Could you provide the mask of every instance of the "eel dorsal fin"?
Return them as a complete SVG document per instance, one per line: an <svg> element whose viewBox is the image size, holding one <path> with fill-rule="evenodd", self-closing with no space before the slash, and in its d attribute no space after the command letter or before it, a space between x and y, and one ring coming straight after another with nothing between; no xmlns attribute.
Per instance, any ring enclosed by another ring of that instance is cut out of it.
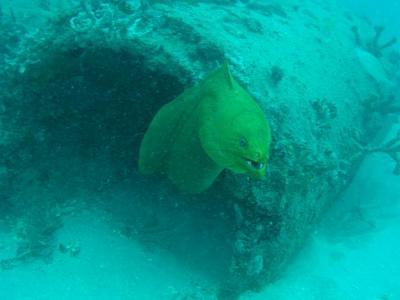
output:
<svg viewBox="0 0 400 300"><path fill-rule="evenodd" d="M223 61L225 62L218 68L214 71L210 73L205 77L204 81L207 82L216 83L223 86L228 87L232 91L235 87L235 81L231 74L230 70L229 69L229 65L227 61Z"/></svg>
<svg viewBox="0 0 400 300"><path fill-rule="evenodd" d="M229 66L227 61L223 62L222 71L226 80L226 81L231 89L233 89L234 88L233 79L229 69Z"/></svg>

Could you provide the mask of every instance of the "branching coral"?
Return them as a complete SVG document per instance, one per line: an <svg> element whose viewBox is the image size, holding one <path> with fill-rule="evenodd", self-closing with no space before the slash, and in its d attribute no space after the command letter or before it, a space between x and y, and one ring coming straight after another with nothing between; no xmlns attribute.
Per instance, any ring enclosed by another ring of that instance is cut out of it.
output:
<svg viewBox="0 0 400 300"><path fill-rule="evenodd" d="M380 42L384 28L383 26L376 26L374 27L375 33L372 39L368 41L362 41L361 36L360 38L359 30L357 26L354 26L351 28L355 39L355 43L360 47L371 53L377 57L378 57L382 56L382 52L383 50L392 46L397 43L397 38L395 37L392 38L386 42L382 43Z"/></svg>
<svg viewBox="0 0 400 300"><path fill-rule="evenodd" d="M388 116L392 116L396 115L400 113L400 104L399 99L394 94L384 95L381 91L376 94L372 94L368 97L361 101L361 103L364 109L361 115L361 120L363 125L364 131L365 136L369 136L373 135L383 129L383 125L385 124L385 120Z"/></svg>

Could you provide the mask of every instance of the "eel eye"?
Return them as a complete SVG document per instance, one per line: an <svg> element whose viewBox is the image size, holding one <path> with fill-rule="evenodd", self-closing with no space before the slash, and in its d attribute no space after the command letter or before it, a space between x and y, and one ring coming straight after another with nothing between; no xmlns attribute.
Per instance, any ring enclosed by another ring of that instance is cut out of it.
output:
<svg viewBox="0 0 400 300"><path fill-rule="evenodd" d="M241 137L239 143L241 147L247 147L248 143L246 138L242 137L242 139Z"/></svg>

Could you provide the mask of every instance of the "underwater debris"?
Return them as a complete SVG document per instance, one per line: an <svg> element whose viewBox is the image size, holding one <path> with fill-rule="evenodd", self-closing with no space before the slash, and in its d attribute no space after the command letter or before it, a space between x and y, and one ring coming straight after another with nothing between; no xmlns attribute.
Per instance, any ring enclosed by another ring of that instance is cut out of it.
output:
<svg viewBox="0 0 400 300"><path fill-rule="evenodd" d="M269 76L270 82L272 86L276 86L280 83L284 76L284 73L283 69L278 66L274 65L273 67L272 65L270 72L269 71Z"/></svg>
<svg viewBox="0 0 400 300"><path fill-rule="evenodd" d="M66 244L60 243L58 247L58 249L61 253L65 254L69 254L70 256L75 257L79 255L81 251L81 248L78 243L70 243Z"/></svg>
<svg viewBox="0 0 400 300"><path fill-rule="evenodd" d="M36 219L36 217L29 217L22 220L17 224L17 233L18 245L16 255L11 258L0 260L0 268L5 269L10 269L27 262L30 262L36 259L41 259L48 264L52 261L53 247L53 240L55 231L59 229L62 225L60 220L56 218L50 221L54 223L47 223L49 220Z"/></svg>
<svg viewBox="0 0 400 300"><path fill-rule="evenodd" d="M331 121L337 117L337 108L335 104L329 101L325 98L316 98L318 99L313 99L310 103L315 115L316 126L315 127L315 136L319 139L323 137L327 137L326 135L327 131L331 130L332 126Z"/></svg>
<svg viewBox="0 0 400 300"><path fill-rule="evenodd" d="M331 102L330 102L325 98L318 98L311 101L311 105L315 112L318 119L320 120L324 120L335 119L337 115L337 108L335 104Z"/></svg>
<svg viewBox="0 0 400 300"><path fill-rule="evenodd" d="M34 215L26 218L18 224L17 233L19 240L16 259L23 261L29 261L35 258L41 258L45 261L50 261L53 251L53 242L54 234L62 225L60 218L50 213L45 215L43 219Z"/></svg>
<svg viewBox="0 0 400 300"><path fill-rule="evenodd" d="M374 26L375 34L371 40L364 42L366 41L363 42L359 33L359 29L355 24L351 29L353 33L356 45L364 49L377 57L378 57L382 56L382 52L383 50L392 46L397 43L397 38L395 37L392 38L386 42L382 43L380 41L384 30L384 26Z"/></svg>
<svg viewBox="0 0 400 300"><path fill-rule="evenodd" d="M46 263L50 263L53 258L55 232L63 226L60 213L60 208L51 200L45 204L43 203L39 204L35 199L31 199L30 205L31 204L36 207L30 209L21 216L17 217L17 219L14 223L14 230L16 245L15 254L11 257L0 260L0 268L5 269L10 269L20 265L34 261L39 259ZM25 206L21 203L15 203L15 206ZM43 200L42 198L38 198L39 200Z"/></svg>

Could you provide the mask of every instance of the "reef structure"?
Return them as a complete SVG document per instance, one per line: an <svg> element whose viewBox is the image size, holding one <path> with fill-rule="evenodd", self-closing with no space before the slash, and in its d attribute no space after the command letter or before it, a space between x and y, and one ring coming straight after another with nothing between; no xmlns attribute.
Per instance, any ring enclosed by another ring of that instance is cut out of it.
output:
<svg viewBox="0 0 400 300"><path fill-rule="evenodd" d="M343 190L350 181L363 155L352 137L379 132L381 123L375 120L373 131L365 119L365 99L384 93L378 83L360 67L350 29L362 21L348 16L334 6L321 1L286 1L282 4L256 1L238 5L206 1L187 2L139 1L137 6L116 1L83 1L61 10L34 33L20 29L6 33L14 47L1 52L3 90L1 103L2 157L0 163L10 202L25 208L28 200L15 192L33 184L45 190L57 190L57 182L75 193L77 184L84 181L86 191L95 191L96 195L132 177L142 184L134 186L145 194L131 212L131 225L144 231L156 217L158 230L170 233L158 246L164 247L168 238L168 249L179 256L195 232L207 240L207 258L223 257L219 266L208 266L208 271L219 278L219 299L236 299L243 291L260 288L278 277L302 245L328 206ZM223 173L209 190L199 195L182 195L167 185L157 185L158 177L144 181L136 171L140 140L158 109L227 60L233 75L258 102L270 122L272 135L271 156L266 181L254 180L246 176ZM49 201L55 203L65 201L53 195ZM141 219L140 226L134 222Z"/></svg>

